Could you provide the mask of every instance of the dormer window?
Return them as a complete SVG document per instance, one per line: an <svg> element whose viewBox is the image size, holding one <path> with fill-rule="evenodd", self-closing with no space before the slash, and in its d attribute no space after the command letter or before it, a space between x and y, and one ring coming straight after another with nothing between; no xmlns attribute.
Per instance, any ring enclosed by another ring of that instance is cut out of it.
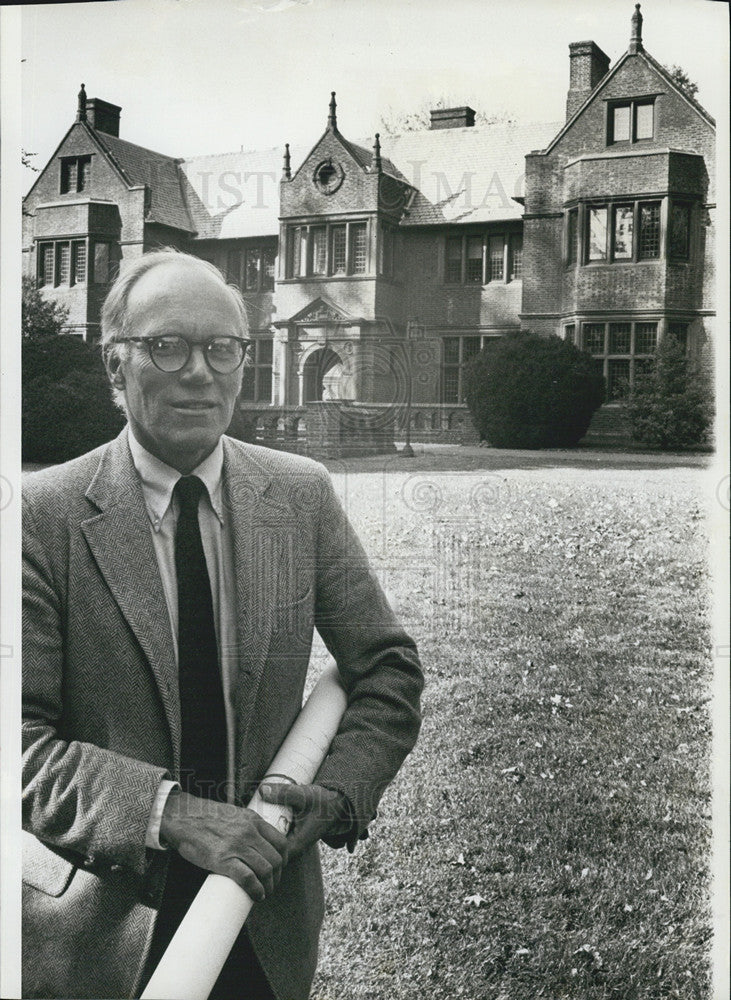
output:
<svg viewBox="0 0 731 1000"><path fill-rule="evenodd" d="M652 139L654 135L654 99L647 99L618 102L610 104L608 110L608 144L627 143Z"/></svg>

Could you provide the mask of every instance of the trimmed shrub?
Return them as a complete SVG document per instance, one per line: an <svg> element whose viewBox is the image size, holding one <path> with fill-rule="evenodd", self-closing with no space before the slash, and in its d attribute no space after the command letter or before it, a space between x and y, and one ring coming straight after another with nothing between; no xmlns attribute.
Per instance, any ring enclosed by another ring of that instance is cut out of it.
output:
<svg viewBox="0 0 731 1000"><path fill-rule="evenodd" d="M59 463L77 456L112 439L124 425L125 418L112 401L109 384L98 347L94 347L73 336L58 336L23 342L22 365L22 459L29 462Z"/></svg>
<svg viewBox="0 0 731 1000"><path fill-rule="evenodd" d="M713 418L713 405L711 379L698 363L687 357L685 345L669 332L660 339L652 366L646 372L636 374L634 387L628 396L627 409L633 439L639 443L662 449L697 446L706 443Z"/></svg>
<svg viewBox="0 0 731 1000"><path fill-rule="evenodd" d="M466 400L474 422L482 438L495 447L517 448L574 447L587 431L593 414L604 400L604 378L596 372L591 356L555 336L544 338L528 332L518 332L491 342L465 367Z"/></svg>

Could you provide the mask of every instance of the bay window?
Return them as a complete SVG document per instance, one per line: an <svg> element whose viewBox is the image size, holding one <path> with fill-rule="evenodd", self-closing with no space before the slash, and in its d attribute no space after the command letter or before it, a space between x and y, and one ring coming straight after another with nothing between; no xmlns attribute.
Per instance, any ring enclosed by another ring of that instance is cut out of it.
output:
<svg viewBox="0 0 731 1000"><path fill-rule="evenodd" d="M611 203L586 205L584 214L583 237L583 253L578 235L579 208L569 209L566 216L566 264L571 267L580 258L584 264L609 263L627 263L660 259L662 244L661 204L660 200L650 201L622 201ZM687 206L683 206L683 211L679 210L674 224L677 235L675 243L678 255L688 251L689 241L685 243L684 228L689 229Z"/></svg>
<svg viewBox="0 0 731 1000"><path fill-rule="evenodd" d="M66 239L40 243L38 247L38 261L37 278L39 286L52 286L81 284L87 282L87 251L86 240L70 240Z"/></svg>
<svg viewBox="0 0 731 1000"><path fill-rule="evenodd" d="M369 252L369 230L367 221L353 221L344 223L297 224L287 227L286 236L287 243L285 276L289 278L364 275L370 273L371 267Z"/></svg>

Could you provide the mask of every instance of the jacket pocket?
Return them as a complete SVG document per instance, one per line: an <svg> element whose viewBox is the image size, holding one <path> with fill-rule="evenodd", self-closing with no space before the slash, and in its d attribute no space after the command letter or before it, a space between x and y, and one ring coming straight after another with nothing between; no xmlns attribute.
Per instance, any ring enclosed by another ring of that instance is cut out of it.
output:
<svg viewBox="0 0 731 1000"><path fill-rule="evenodd" d="M23 831L23 883L53 897L60 897L68 888L77 869L76 865L51 849L27 831Z"/></svg>

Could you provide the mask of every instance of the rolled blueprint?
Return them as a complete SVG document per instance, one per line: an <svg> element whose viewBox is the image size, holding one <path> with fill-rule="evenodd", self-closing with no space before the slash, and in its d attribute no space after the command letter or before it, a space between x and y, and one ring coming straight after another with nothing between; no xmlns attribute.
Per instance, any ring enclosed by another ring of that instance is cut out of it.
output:
<svg viewBox="0 0 731 1000"><path fill-rule="evenodd" d="M143 1000L206 1000L250 912L253 902L247 893L228 877L210 873L193 901L142 995ZM322 674L271 764L263 781L283 781L305 784L311 783L325 758L347 706L347 695L339 682L337 668L333 662ZM291 822L291 810L283 806L263 802L257 791L248 806L285 835Z"/></svg>

